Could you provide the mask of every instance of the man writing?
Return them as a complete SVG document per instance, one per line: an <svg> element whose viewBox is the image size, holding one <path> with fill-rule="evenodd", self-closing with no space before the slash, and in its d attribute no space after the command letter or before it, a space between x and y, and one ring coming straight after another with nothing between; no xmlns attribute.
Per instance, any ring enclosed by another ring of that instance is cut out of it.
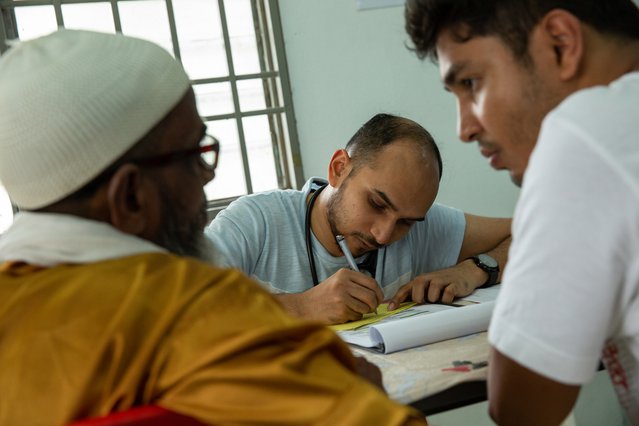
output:
<svg viewBox="0 0 639 426"><path fill-rule="evenodd" d="M480 286L495 284L499 278L499 268L505 265L510 238L510 220L478 217L434 203L443 169L438 149L430 134L413 120L380 113L364 124L344 148L336 151L330 161L327 180L311 179L301 191L274 191L240 198L217 216L206 231L228 263L265 284L293 315L333 324L361 318L364 313L374 311L381 302L392 297L391 308L408 298L420 303L426 301L451 303L455 297L467 295ZM349 267L344 251L337 243L337 235L342 235L360 270Z"/></svg>
<svg viewBox="0 0 639 426"><path fill-rule="evenodd" d="M202 233L206 219L204 185L214 177L219 146L197 114L194 95L184 70L166 51L148 42L118 35L65 30L12 47L0 59L0 180L21 211L0 242L0 425L61 425L79 419L152 403L211 424L425 424L419 414L388 399L380 390L354 373L358 368L375 378L376 370L352 357L348 348L328 329L291 318L267 292L238 272L211 267L195 258L210 252Z"/></svg>
<svg viewBox="0 0 639 426"><path fill-rule="evenodd" d="M522 190L515 215L510 260L489 331L492 348L489 379L490 414L500 424L559 424L573 408L581 386L591 380L602 357L631 424L639 424L639 215L639 147L635 130L639 117L639 9L631 0L517 1L478 1L408 0L405 25L419 55L436 58L445 86L457 97L459 137L466 142L478 141L481 152L495 169L507 169Z"/></svg>

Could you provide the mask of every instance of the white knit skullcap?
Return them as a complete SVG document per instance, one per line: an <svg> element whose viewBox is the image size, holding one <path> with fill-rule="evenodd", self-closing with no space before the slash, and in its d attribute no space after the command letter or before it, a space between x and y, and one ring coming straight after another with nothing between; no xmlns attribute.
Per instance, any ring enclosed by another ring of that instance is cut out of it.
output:
<svg viewBox="0 0 639 426"><path fill-rule="evenodd" d="M189 86L189 79L182 68L169 53L151 42L124 36L83 31L60 30L45 37L17 44L0 58L0 179L15 204L24 209L37 209L51 204L71 194L90 181L128 150L172 110L185 94Z"/></svg>

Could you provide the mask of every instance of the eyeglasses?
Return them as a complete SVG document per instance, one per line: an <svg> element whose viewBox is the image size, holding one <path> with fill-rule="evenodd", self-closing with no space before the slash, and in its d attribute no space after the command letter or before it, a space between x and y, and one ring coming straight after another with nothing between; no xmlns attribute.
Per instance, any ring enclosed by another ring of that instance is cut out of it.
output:
<svg viewBox="0 0 639 426"><path fill-rule="evenodd" d="M154 167L163 166L176 161L195 156L199 156L199 163L206 171L214 171L218 164L219 157L220 143L216 138L209 134L205 134L198 147L175 151L157 155L129 160L129 162L135 163L139 165Z"/></svg>

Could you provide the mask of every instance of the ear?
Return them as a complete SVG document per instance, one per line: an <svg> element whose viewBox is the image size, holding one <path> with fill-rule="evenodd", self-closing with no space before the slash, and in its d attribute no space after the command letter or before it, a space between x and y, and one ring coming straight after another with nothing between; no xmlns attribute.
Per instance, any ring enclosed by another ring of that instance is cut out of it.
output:
<svg viewBox="0 0 639 426"><path fill-rule="evenodd" d="M558 77L563 81L571 80L579 74L583 58L584 46L583 30L581 21L576 17L567 11L559 9L555 9L546 14L540 23L540 28L545 36L548 44L554 51L555 65L559 72Z"/></svg>
<svg viewBox="0 0 639 426"><path fill-rule="evenodd" d="M117 229L123 232L135 235L143 235L148 225L149 216L149 194L147 194L148 189L143 185L142 174L140 168L133 164L125 164L117 170L109 182L107 189L107 204L110 216L111 224Z"/></svg>
<svg viewBox="0 0 639 426"><path fill-rule="evenodd" d="M339 187L344 180L350 173L352 166L352 162L348 153L344 148L339 150L335 151L330 161L328 171L328 181L331 186L336 188Z"/></svg>

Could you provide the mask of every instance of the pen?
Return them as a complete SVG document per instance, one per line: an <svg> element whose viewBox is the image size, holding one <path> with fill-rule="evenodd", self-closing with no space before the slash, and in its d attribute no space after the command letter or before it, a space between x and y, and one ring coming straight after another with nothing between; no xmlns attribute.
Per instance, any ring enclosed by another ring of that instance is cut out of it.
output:
<svg viewBox="0 0 639 426"><path fill-rule="evenodd" d="M336 235L336 240L346 258L348 263L352 270L357 272L361 272L360 271L353 256L346 243L345 239L343 235ZM376 307L370 312L377 314L377 310L381 301L378 301Z"/></svg>
<svg viewBox="0 0 639 426"><path fill-rule="evenodd" d="M347 245L343 235L337 235L336 240L347 260L352 270L359 272L359 269Z"/></svg>

